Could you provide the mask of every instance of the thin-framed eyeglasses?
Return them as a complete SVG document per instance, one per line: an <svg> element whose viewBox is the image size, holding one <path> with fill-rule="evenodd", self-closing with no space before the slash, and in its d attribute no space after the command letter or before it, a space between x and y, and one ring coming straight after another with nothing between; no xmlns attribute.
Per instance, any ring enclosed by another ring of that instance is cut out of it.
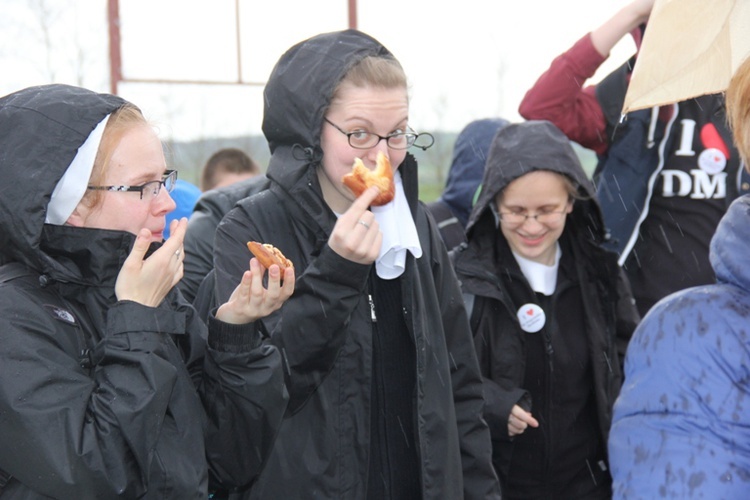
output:
<svg viewBox="0 0 750 500"><path fill-rule="evenodd" d="M530 218L541 224L549 225L553 225L561 222L567 214L568 210L556 210L554 211L544 211L534 214L528 214L524 212L498 212L498 215L501 221L507 225L512 226L519 226L525 223Z"/></svg>
<svg viewBox="0 0 750 500"><path fill-rule="evenodd" d="M141 200L151 201L157 197L163 185L168 192L172 192L175 186L177 178L177 170L166 170L163 175L163 179L156 181L150 181L143 184L135 186L119 185L97 186L87 186L87 190L100 190L116 192L139 192Z"/></svg>
<svg viewBox="0 0 750 500"><path fill-rule="evenodd" d="M343 134L347 136L349 145L356 149L369 149L375 147L381 140L385 140L389 148L400 150L404 150L413 146L426 150L434 144L434 137L428 133L417 133L412 130L404 132L396 132L383 136L364 130L356 130L351 132L347 132L329 120L328 118L324 118L325 121Z"/></svg>

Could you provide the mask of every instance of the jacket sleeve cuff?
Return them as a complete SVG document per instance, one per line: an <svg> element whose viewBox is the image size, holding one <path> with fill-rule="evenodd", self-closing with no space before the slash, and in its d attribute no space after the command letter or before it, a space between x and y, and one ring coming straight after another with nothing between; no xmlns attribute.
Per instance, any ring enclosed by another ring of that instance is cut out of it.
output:
<svg viewBox="0 0 750 500"><path fill-rule="evenodd" d="M260 321L246 324L233 324L222 322L216 318L216 308L210 314L208 320L208 331L209 329L208 343L211 348L219 351L230 352L244 352L249 351L258 347L262 344L262 330Z"/></svg>
<svg viewBox="0 0 750 500"><path fill-rule="evenodd" d="M107 315L108 330L114 334L121 334L135 332L154 332L168 334L183 334L186 330L186 317L184 312L155 307L150 307L133 301L126 300L118 302L108 310Z"/></svg>
<svg viewBox="0 0 750 500"><path fill-rule="evenodd" d="M327 243L323 248L317 262L322 274L328 276L335 276L338 283L352 288L357 290L361 290L367 282L371 267L375 264L360 264L346 259L337 254Z"/></svg>

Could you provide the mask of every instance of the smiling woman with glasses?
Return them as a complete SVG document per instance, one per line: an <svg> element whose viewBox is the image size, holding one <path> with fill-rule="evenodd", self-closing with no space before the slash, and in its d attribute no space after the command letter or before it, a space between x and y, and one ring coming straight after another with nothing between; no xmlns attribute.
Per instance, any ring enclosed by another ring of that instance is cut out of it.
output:
<svg viewBox="0 0 750 500"><path fill-rule="evenodd" d="M495 136L489 150L480 194L467 223L467 242L454 250L454 267L461 282L484 381L484 392L487 402L484 414L492 430L493 460L506 498L611 498L611 479L608 472L606 448L612 408L622 382L622 365L626 346L639 319L625 276L617 264L617 256L601 247L606 234L593 186L566 137L549 122L531 121L504 126Z"/></svg>
<svg viewBox="0 0 750 500"><path fill-rule="evenodd" d="M561 210L551 210L543 208L540 211L534 214L529 214L522 210L502 212L498 212L499 218L502 222L509 226L517 226L525 223L529 218L541 224L548 225L555 225L561 223L565 217L569 213L569 209Z"/></svg>

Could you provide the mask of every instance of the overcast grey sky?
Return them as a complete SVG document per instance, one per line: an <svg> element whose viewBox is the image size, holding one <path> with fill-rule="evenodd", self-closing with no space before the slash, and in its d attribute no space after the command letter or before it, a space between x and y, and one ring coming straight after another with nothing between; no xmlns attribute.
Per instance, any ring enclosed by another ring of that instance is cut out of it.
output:
<svg viewBox="0 0 750 500"><path fill-rule="evenodd" d="M524 93L555 56L618 10L627 0L358 0L358 27L383 42L403 64L411 83L411 123L419 130L459 130L470 120L492 116L518 120L517 107ZM108 46L105 0L2 0L3 14L0 19L0 96L24 87L53 81L81 85L102 92L109 91ZM158 79L237 80L235 0L120 0L123 68L126 78ZM186 139L259 133L262 116L262 86L197 85L165 85L122 83L119 94L139 105L150 119L160 124L163 138ZM281 53L294 43L317 33L347 28L347 0L241 0L242 79L263 82ZM629 40L619 45L595 80L625 60L634 49Z"/></svg>

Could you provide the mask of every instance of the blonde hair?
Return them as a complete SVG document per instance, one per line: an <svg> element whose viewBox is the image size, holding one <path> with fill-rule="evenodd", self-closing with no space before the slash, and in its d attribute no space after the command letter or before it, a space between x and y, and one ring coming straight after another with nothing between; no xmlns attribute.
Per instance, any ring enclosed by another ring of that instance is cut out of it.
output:
<svg viewBox="0 0 750 500"><path fill-rule="evenodd" d="M394 57L374 56L368 56L362 59L349 69L337 86L331 98L331 104L339 98L340 91L344 86L348 85L360 88L371 86L388 89L397 88L407 88L407 80L405 72L399 62Z"/></svg>
<svg viewBox="0 0 750 500"><path fill-rule="evenodd" d="M106 177L109 166L109 161L116 147L126 132L137 126L148 125L147 121L135 105L127 103L111 114L108 120L97 152L88 185L101 185ZM104 191L88 190L80 202L89 208L95 208L103 201Z"/></svg>
<svg viewBox="0 0 750 500"><path fill-rule="evenodd" d="M737 146L741 157L747 166L750 158L750 56L742 63L733 76L728 86L726 93L726 112L729 125L733 132L735 145Z"/></svg>
<svg viewBox="0 0 750 500"><path fill-rule="evenodd" d="M543 169L538 169L527 173L543 171L541 172L548 172L556 175L561 181L568 196L568 202L575 202L576 200L580 200L584 201L590 199L579 191L579 185L569 176L560 172ZM495 197L495 202L499 204L502 203L505 190L512 182L527 174L523 174L509 182Z"/></svg>

